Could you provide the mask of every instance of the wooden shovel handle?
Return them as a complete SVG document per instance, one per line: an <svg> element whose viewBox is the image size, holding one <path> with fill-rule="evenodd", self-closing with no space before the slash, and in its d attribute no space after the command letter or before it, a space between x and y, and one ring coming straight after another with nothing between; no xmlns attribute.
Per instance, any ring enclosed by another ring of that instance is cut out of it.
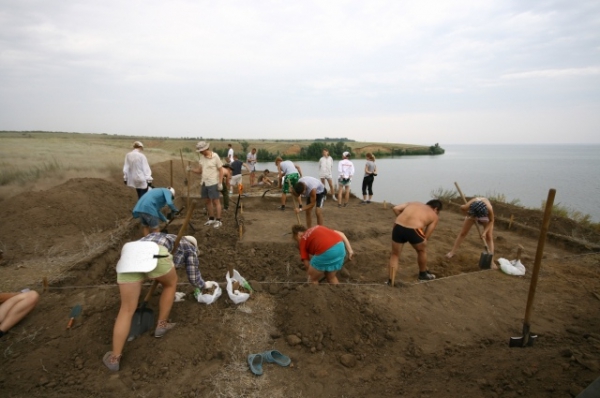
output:
<svg viewBox="0 0 600 398"><path fill-rule="evenodd" d="M478 234L481 238L485 246L486 252L486 254L490 252L489 248L485 239L486 238L482 236L477 220L475 220L474 224L477 229L478 233ZM457 182L454 182L455 185L465 204L467 203L466 197L464 195Z"/></svg>
<svg viewBox="0 0 600 398"><path fill-rule="evenodd" d="M291 195L293 200L294 206L294 212L296 216L298 224L301 225L303 225L302 224L300 220L299 214L295 212L295 211L297 207L296 200L294 194L292 193Z"/></svg>
<svg viewBox="0 0 600 398"><path fill-rule="evenodd" d="M556 190L554 189L550 189L548 194L542 225L540 232L536 254L534 262L534 267L532 273L526 308L524 324L528 326L530 318L537 284L537 282L547 234L549 227L550 221Z"/></svg>
<svg viewBox="0 0 600 398"><path fill-rule="evenodd" d="M72 326L74 322L74 319L76 318L72 317L71 317L67 325L66 329L70 329Z"/></svg>

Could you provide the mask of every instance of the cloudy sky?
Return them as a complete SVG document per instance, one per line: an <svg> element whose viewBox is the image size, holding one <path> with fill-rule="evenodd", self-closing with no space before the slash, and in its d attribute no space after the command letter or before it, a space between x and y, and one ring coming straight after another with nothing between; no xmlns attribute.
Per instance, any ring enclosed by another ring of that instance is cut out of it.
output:
<svg viewBox="0 0 600 398"><path fill-rule="evenodd" d="M600 2L596 0L561 1L520 0L354 1L204 1L200 0L142 1L69 1L0 0L0 130L38 130L181 137L266 138L301 138L346 137L363 141L454 144L461 143L600 143Z"/></svg>

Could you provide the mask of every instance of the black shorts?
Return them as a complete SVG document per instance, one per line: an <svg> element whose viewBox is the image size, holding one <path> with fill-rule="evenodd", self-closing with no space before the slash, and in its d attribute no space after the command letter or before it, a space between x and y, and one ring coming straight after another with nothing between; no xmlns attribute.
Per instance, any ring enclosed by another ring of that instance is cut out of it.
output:
<svg viewBox="0 0 600 398"><path fill-rule="evenodd" d="M397 243L401 243L402 244L408 242L414 245L421 243L425 241L425 235L421 229L417 229L407 228L402 226L396 223L392 232L392 240Z"/></svg>
<svg viewBox="0 0 600 398"><path fill-rule="evenodd" d="M327 191L325 188L324 191L322 193L318 194L316 194L316 201L315 208L322 208L324 204L325 198L326 200ZM308 206L311 202L310 201L310 197L309 195L306 199L306 203Z"/></svg>

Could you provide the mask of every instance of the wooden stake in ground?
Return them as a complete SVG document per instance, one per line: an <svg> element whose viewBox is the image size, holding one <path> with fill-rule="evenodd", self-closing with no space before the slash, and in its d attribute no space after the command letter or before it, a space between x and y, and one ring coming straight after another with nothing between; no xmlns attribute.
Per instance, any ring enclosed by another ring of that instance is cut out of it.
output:
<svg viewBox="0 0 600 398"><path fill-rule="evenodd" d="M173 160L170 160L170 187L173 187Z"/></svg>
<svg viewBox="0 0 600 398"><path fill-rule="evenodd" d="M521 337L511 337L509 341L509 347L524 347L533 345L533 343L537 336L531 334L530 327L530 321L537 284L537 282L547 234L549 227L556 190L554 189L550 189L548 195L542 225L540 232L536 254L531 279L526 308L525 316L523 326L523 332Z"/></svg>

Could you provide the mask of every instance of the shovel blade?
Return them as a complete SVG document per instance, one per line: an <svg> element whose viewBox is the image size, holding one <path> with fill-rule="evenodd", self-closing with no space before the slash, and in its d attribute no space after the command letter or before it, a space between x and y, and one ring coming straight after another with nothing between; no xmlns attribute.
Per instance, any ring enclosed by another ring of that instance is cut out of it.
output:
<svg viewBox="0 0 600 398"><path fill-rule="evenodd" d="M487 252L482 252L480 257L479 264L479 268L482 269L491 269L491 267L493 259L493 254L485 253Z"/></svg>
<svg viewBox="0 0 600 398"><path fill-rule="evenodd" d="M152 329L154 325L154 311L148 308L144 308L140 307L135 312L132 318L132 322L129 335L127 341L131 341Z"/></svg>
<svg viewBox="0 0 600 398"><path fill-rule="evenodd" d="M516 337L511 337L509 343L509 347L526 347L533 346L534 341L537 339L537 335L528 335L530 336Z"/></svg>

